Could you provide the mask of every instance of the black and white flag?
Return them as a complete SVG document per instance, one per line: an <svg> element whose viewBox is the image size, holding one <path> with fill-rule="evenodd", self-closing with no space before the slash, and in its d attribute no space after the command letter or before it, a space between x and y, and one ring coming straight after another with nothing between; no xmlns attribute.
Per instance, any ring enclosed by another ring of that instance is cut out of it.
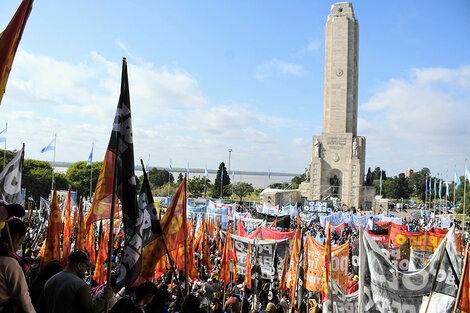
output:
<svg viewBox="0 0 470 313"><path fill-rule="evenodd" d="M24 143L23 148L17 152L13 159L9 162L0 174L0 189L4 200L9 203L21 203L21 185L23 165L24 155Z"/></svg>

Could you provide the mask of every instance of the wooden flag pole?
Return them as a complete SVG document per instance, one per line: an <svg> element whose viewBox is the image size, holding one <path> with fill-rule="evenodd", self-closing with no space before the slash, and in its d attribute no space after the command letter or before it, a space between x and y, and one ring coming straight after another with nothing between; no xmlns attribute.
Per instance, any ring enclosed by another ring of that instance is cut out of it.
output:
<svg viewBox="0 0 470 313"><path fill-rule="evenodd" d="M432 296L434 287L435 287L436 282L438 273L439 273L443 257L444 253L446 250L447 237L444 241L443 245L443 249L441 253L439 262L434 279L431 291L430 292L427 304L426 309L424 313L427 313L429 305L431 301Z"/></svg>
<svg viewBox="0 0 470 313"><path fill-rule="evenodd" d="M468 255L469 243L467 243L465 252L465 256L464 261L462 273L460 281L457 295L454 307L453 313L455 313L458 307L459 302L461 295L463 284L463 282L468 261Z"/></svg>
<svg viewBox="0 0 470 313"><path fill-rule="evenodd" d="M329 247L330 245L329 254L330 254L329 257L330 261L329 262L328 274L328 278L330 282L329 287L328 287L330 290L329 298L331 299L331 312L334 312L334 307L333 302L334 304L333 297L333 285L331 277L331 268L332 264L331 251L331 227L328 228L330 233L329 236L330 240Z"/></svg>

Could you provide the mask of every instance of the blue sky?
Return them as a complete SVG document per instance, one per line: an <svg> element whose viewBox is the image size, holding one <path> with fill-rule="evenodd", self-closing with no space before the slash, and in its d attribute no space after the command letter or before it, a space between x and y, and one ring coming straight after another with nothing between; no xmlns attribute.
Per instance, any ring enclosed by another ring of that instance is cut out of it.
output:
<svg viewBox="0 0 470 313"><path fill-rule="evenodd" d="M233 148L231 166L234 170L245 170L301 173L310 161L312 136L322 134L325 25L332 1L86 1L36 0L20 45L0 108L0 127L9 122L7 149L19 148L22 142L26 142L26 157L51 161L53 152L39 154L40 149L57 133L56 160L73 162L87 159L93 140L95 144L95 160L102 160L108 141L119 93L121 60L124 55L128 61L136 161L150 157L150 166L167 166L171 158L174 167L216 168L221 161L228 161L228 148ZM390 176L411 168L429 167L433 174L453 173L454 164L463 170L465 158L470 156L470 45L468 38L470 27L470 1L374 1L352 2L359 24L359 119L358 134L367 138L366 167L382 166ZM0 2L0 29L4 29L20 4L19 0Z"/></svg>

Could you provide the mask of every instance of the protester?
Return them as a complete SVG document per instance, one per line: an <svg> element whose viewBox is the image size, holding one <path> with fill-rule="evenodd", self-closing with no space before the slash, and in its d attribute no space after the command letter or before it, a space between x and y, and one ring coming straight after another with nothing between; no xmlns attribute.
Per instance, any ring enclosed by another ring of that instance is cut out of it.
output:
<svg viewBox="0 0 470 313"><path fill-rule="evenodd" d="M32 283L29 290L31 297L32 302L37 311L38 309L38 302L44 286L47 281L53 276L61 271L62 271L62 266L59 261L53 260L44 265L44 266L39 272L36 279Z"/></svg>
<svg viewBox="0 0 470 313"><path fill-rule="evenodd" d="M20 249L25 237L26 232L26 228L22 221L14 217L8 224L8 228L4 227L1 231L0 244L0 312L10 312L23 311L27 313L35 312L28 290L28 286L25 277L24 273L27 269L29 264L14 252ZM10 236L12 246L10 246L9 240Z"/></svg>
<svg viewBox="0 0 470 313"><path fill-rule="evenodd" d="M43 291L39 303L39 312L44 313L94 313L101 312L105 307L106 301L112 297L113 293L110 287L104 287L103 296L93 300L88 286L83 280L87 271L87 267L93 266L90 262L86 253L82 251L74 251L69 255L67 265L65 269L51 277L44 286Z"/></svg>
<svg viewBox="0 0 470 313"><path fill-rule="evenodd" d="M145 309L148 304L153 300L157 291L157 287L153 283L149 282L145 282L135 288L135 296L128 295L118 301L109 312L112 313L145 313Z"/></svg>

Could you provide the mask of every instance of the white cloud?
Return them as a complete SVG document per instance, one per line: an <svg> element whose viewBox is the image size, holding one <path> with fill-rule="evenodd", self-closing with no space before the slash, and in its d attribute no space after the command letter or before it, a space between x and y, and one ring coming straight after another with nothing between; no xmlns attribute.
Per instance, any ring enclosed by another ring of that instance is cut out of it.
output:
<svg viewBox="0 0 470 313"><path fill-rule="evenodd" d="M470 66L464 66L456 69L432 68L413 69L408 78L392 79L373 91L374 93L367 102L360 106L359 132L367 138L369 144L368 153L379 162L381 152L384 160L388 158L403 161L399 166L421 168L426 166L435 168L442 173L445 169L453 167L454 163L462 163L464 158L470 155L470 148L467 143L470 133L470 88ZM405 169L393 168L397 173Z"/></svg>
<svg viewBox="0 0 470 313"><path fill-rule="evenodd" d="M292 164L294 159L302 160L309 157L290 153L288 148L294 145L289 139L283 138L286 129L301 123L259 111L256 106L241 103L219 104L211 103L202 91L197 80L184 69L165 67L157 68L147 62L134 62L132 56L128 61L128 65L136 164L140 158L146 159L151 154L151 165L166 165L171 157L175 167L186 165L189 160L192 167L215 167L225 158L228 146L234 149L233 168L256 170L266 165L265 160L280 160L281 164ZM57 133L56 160L73 162L87 159L93 140L95 144L95 160L102 159L107 146L120 90L121 64L109 60L96 52L91 52L88 57L78 63L67 62L29 52L19 49L15 59L15 67L11 74L0 109L0 124L9 121L8 149L19 148L22 142L26 142L26 157L52 161L52 153L39 154L40 149ZM303 69L299 66L277 60L270 63L278 72L287 75L299 75Z"/></svg>
<svg viewBox="0 0 470 313"><path fill-rule="evenodd" d="M313 41L312 41L308 44L307 49L308 52L313 52L319 50L319 49L321 45L321 44L320 40L315 40Z"/></svg>
<svg viewBox="0 0 470 313"><path fill-rule="evenodd" d="M306 72L303 66L297 64L284 61L277 59L273 59L270 61L265 63L257 69L256 73L254 74L254 78L258 80L263 80L278 74L283 75L299 76L303 76Z"/></svg>

